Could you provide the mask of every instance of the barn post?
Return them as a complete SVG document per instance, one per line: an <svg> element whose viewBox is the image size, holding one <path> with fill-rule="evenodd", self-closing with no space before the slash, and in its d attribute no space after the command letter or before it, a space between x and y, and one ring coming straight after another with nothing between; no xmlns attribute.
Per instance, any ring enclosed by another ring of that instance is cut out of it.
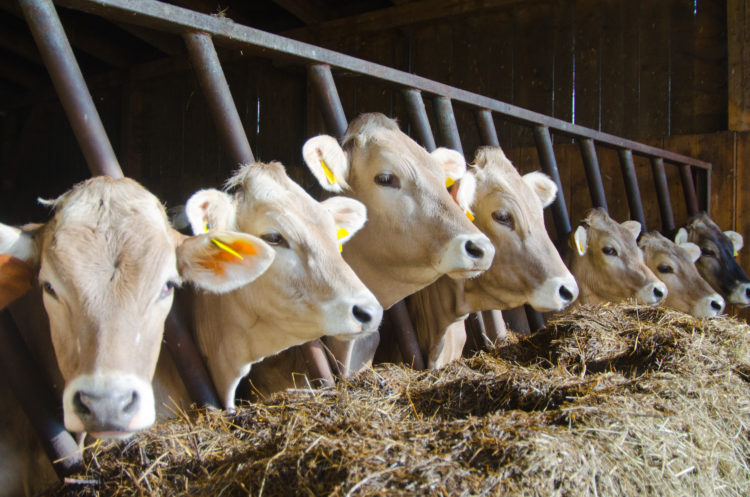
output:
<svg viewBox="0 0 750 497"><path fill-rule="evenodd" d="M535 311L529 306L520 306L515 308L501 311L484 311L483 316L487 332L490 339L494 341L498 339L501 332L501 325L503 328L506 323L511 330L526 333L530 333L530 328L527 316L528 312ZM478 109L475 114L480 135L481 142L490 146L500 147L496 129L491 111L487 109ZM490 334L498 335L493 337Z"/></svg>
<svg viewBox="0 0 750 497"><path fill-rule="evenodd" d="M647 231L646 223L634 164L632 150L628 149L619 149L618 154L620 159L622 175L624 180L631 219L638 221L641 225L642 231Z"/></svg>
<svg viewBox="0 0 750 497"><path fill-rule="evenodd" d="M589 138L579 138L578 141L586 176L593 207L600 207L607 211L608 209L602 181L600 168L593 139Z"/></svg>
<svg viewBox="0 0 750 497"><path fill-rule="evenodd" d="M700 209L697 197L692 173L691 166L687 164L681 164L679 165L685 202L687 207L688 215L692 216L698 213Z"/></svg>
<svg viewBox="0 0 750 497"><path fill-rule="evenodd" d="M651 161L653 178L656 189L659 206L662 225L662 233L668 236L672 235L675 229L674 219L671 204L669 189L665 172L664 163L662 157L652 157Z"/></svg>

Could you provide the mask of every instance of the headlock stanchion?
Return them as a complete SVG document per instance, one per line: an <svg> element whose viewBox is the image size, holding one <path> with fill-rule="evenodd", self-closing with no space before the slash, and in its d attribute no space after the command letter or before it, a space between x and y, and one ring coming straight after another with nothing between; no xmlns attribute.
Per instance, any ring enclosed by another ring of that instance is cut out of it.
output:
<svg viewBox="0 0 750 497"><path fill-rule="evenodd" d="M600 207L607 211L608 209L603 186L600 169L594 143L592 139L588 138L583 138L578 140L579 147L581 154L588 185L593 207Z"/></svg>
<svg viewBox="0 0 750 497"><path fill-rule="evenodd" d="M695 188L691 167L686 164L680 164L680 171L685 201L689 215L691 216L697 214L700 210Z"/></svg>
<svg viewBox="0 0 750 497"><path fill-rule="evenodd" d="M632 151L628 149L620 149L618 152L620 160L622 173L625 186L627 199L630 211L630 219L638 221L641 224L642 230L646 231L646 223L634 164Z"/></svg>
<svg viewBox="0 0 750 497"><path fill-rule="evenodd" d="M674 218L671 203L670 195L664 165L663 159L659 157L651 157L653 179L656 188L662 226L662 232L668 236L671 236L675 230Z"/></svg>

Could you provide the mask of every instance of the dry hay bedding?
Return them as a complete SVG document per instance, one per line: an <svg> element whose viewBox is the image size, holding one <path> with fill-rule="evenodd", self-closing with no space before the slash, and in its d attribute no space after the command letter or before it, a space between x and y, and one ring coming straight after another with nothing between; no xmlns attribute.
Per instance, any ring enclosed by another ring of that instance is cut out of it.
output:
<svg viewBox="0 0 750 497"><path fill-rule="evenodd" d="M395 365L379 366L329 390L288 392L241 408L235 416L205 411L181 415L181 419L156 426L125 443L97 443L85 452L87 470L56 490L54 495L478 495L744 495L750 488L750 446L747 429L750 424L750 335L748 326L726 317L705 321L667 310L625 305L580 308L528 338L510 338L508 344L435 372L417 372Z"/></svg>

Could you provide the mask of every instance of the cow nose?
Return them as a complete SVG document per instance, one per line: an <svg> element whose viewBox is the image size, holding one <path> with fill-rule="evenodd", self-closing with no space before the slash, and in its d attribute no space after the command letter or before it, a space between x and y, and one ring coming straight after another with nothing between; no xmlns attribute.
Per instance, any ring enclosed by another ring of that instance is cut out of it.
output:
<svg viewBox="0 0 750 497"><path fill-rule="evenodd" d="M465 249L468 254L473 258L477 259L481 259L484 255L484 250L473 242L472 240L468 240L465 244Z"/></svg>
<svg viewBox="0 0 750 497"><path fill-rule="evenodd" d="M653 292L654 297L657 297L655 298L661 300L664 296L664 293L660 288L656 287L654 287Z"/></svg>
<svg viewBox="0 0 750 497"><path fill-rule="evenodd" d="M716 300L711 300L710 305L710 307L718 312L719 312L723 309L723 305L721 303Z"/></svg>
<svg viewBox="0 0 750 497"><path fill-rule="evenodd" d="M76 413L90 431L118 431L127 430L131 420L140 408L140 397L137 391L130 390L125 392L111 391L99 394L89 392L79 391L73 396L73 403Z"/></svg>
<svg viewBox="0 0 750 497"><path fill-rule="evenodd" d="M567 303L568 303L575 299L573 294L566 286L562 285L559 289L559 294L563 301Z"/></svg>
<svg viewBox="0 0 750 497"><path fill-rule="evenodd" d="M355 305L352 310L352 313L356 320L363 324L368 324L372 319L372 315L365 310L359 306Z"/></svg>
<svg viewBox="0 0 750 497"><path fill-rule="evenodd" d="M747 288L746 286L745 294L747 299L750 300L750 286L748 286Z"/></svg>

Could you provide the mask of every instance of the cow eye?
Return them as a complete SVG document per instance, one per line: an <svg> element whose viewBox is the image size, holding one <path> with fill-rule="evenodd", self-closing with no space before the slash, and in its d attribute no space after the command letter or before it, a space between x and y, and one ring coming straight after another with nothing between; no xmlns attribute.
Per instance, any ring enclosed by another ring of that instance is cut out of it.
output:
<svg viewBox="0 0 750 497"><path fill-rule="evenodd" d="M602 253L609 256L617 256L617 250L613 247L610 246L606 246L602 248Z"/></svg>
<svg viewBox="0 0 750 497"><path fill-rule="evenodd" d="M57 295L54 289L50 283L46 281L42 284L43 291L47 294L53 298L57 299Z"/></svg>
<svg viewBox="0 0 750 497"><path fill-rule="evenodd" d="M290 247L285 239L280 233L276 232L270 232L272 233L267 233L260 236L260 238L269 244L275 246L286 247Z"/></svg>
<svg viewBox="0 0 750 497"><path fill-rule="evenodd" d="M499 210L492 213L492 218L497 222L510 228L510 229L514 229L514 221L513 216L508 212L503 210Z"/></svg>
<svg viewBox="0 0 750 497"><path fill-rule="evenodd" d="M399 179L395 174L389 173L382 173L374 176L374 181L377 185L385 187L396 188L396 189L400 188L400 183Z"/></svg>
<svg viewBox="0 0 750 497"><path fill-rule="evenodd" d="M673 269L670 265L666 264L661 264L657 266L657 270L661 273L665 274L669 273L673 273Z"/></svg>
<svg viewBox="0 0 750 497"><path fill-rule="evenodd" d="M708 256L711 257L715 257L716 255L716 253L712 250L708 248L702 248L701 251L702 255Z"/></svg>
<svg viewBox="0 0 750 497"><path fill-rule="evenodd" d="M159 299L163 299L168 297L173 293L174 289L178 286L177 282L173 281L167 281L163 286L160 292Z"/></svg>

